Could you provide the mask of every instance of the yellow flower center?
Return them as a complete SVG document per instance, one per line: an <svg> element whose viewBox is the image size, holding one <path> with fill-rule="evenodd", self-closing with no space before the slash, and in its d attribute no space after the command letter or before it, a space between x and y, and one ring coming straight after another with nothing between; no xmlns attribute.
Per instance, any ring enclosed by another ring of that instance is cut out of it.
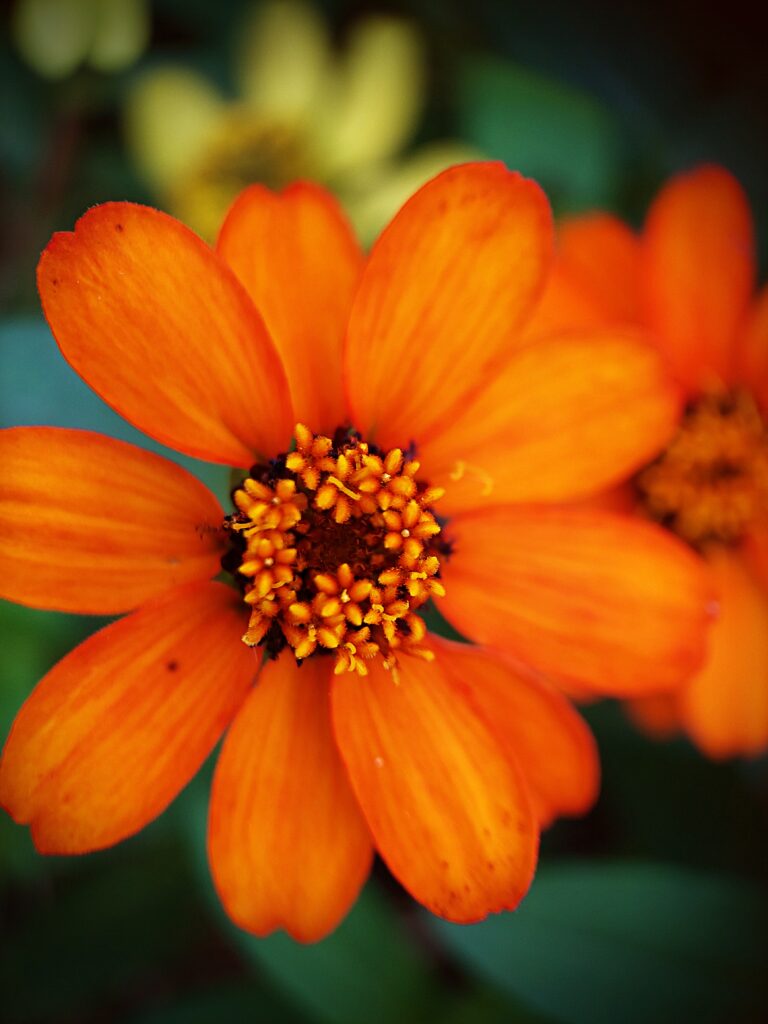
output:
<svg viewBox="0 0 768 1024"><path fill-rule="evenodd" d="M272 655L289 645L298 661L322 651L335 653L335 672L354 671L365 676L369 660L379 655L394 673L401 653L431 659L431 652L421 644L427 628L416 613L432 596L445 594L439 578L441 559L449 553L432 509L445 491L418 480L419 463L396 448L383 454L350 431L338 431L333 440L296 425L296 449L267 465L254 467L233 496L237 511L224 522L232 540L232 550L223 563L243 584L245 601L252 611L243 641L251 647L262 643Z"/></svg>
<svg viewBox="0 0 768 1024"><path fill-rule="evenodd" d="M751 396L740 392L730 395L707 395L696 400L688 409L674 438L659 458L637 476L637 483L645 510L651 517L667 526L693 545L714 541L737 543L752 523L768 515L768 428Z"/></svg>
<svg viewBox="0 0 768 1024"><path fill-rule="evenodd" d="M264 118L242 106L231 110L222 120L204 152L172 186L168 201L178 217L206 238L214 239L234 198L246 187L257 182L277 191L291 182L313 174L303 136L293 125Z"/></svg>

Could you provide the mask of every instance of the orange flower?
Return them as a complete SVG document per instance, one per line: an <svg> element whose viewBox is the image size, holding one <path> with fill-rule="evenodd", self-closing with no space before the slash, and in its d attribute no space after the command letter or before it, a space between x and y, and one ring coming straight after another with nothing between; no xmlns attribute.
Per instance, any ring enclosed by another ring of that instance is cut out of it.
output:
<svg viewBox="0 0 768 1024"><path fill-rule="evenodd" d="M720 609L704 667L677 693L644 699L631 705L633 717L659 735L682 728L702 751L715 758L759 753L768 747L768 288L754 296L755 262L752 218L747 200L737 181L721 167L705 166L672 179L654 200L640 239L613 217L598 214L564 223L560 238L560 261L550 293L544 305L585 325L631 322L642 326L684 390L687 403L670 438L622 497L627 506L663 524L704 557L716 584ZM570 313L564 313L561 297L565 295Z"/></svg>
<svg viewBox="0 0 768 1024"><path fill-rule="evenodd" d="M321 188L299 184L276 196L256 185L235 201L214 252L174 219L150 209L118 202L89 210L73 232L55 236L40 261L39 285L46 317L67 360L103 398L147 434L192 456L247 469L228 517L195 478L159 457L107 438L69 430L18 427L0 435L4 468L0 506L3 596L38 607L127 615L77 647L42 680L17 717L0 766L0 799L45 853L73 853L106 846L136 832L163 810L202 763L230 722L213 782L208 850L217 890L234 921L260 935L282 926L301 941L319 938L344 916L368 871L374 845L403 885L432 911L459 922L517 905L534 871L539 826L559 813L582 813L596 796L597 767L592 738L567 701L538 677L549 672L602 692L641 693L676 682L702 657L707 591L697 559L650 525L560 504L596 490L643 463L668 434L678 412L679 390L665 380L658 357L625 332L597 331L526 347L523 328L542 290L553 244L550 212L539 187L496 164L474 164L445 171L408 201L365 261L335 203ZM462 631L488 647L457 645L427 634L418 611L431 596ZM594 395L593 366L616 387ZM210 582L221 562L237 586Z"/></svg>

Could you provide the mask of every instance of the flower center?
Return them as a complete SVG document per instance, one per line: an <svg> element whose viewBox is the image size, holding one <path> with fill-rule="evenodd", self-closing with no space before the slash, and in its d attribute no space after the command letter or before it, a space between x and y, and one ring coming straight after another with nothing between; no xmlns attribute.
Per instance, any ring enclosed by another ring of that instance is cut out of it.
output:
<svg viewBox="0 0 768 1024"><path fill-rule="evenodd" d="M298 661L318 652L335 652L335 672L354 671L365 676L368 660L381 655L385 667L395 670L401 653L431 659L431 652L420 644L427 629L416 611L433 596L445 594L439 578L441 559L449 553L432 508L445 491L418 480L419 463L396 448L384 454L349 430L339 430L332 440L297 424L295 450L263 466L255 466L232 497L237 511L224 522L233 546L223 563L243 585L245 601L252 610L243 642L252 646L263 644L272 656L289 645Z"/></svg>
<svg viewBox="0 0 768 1024"><path fill-rule="evenodd" d="M737 543L752 523L768 514L768 428L751 396L741 393L703 396L690 405L674 438L660 457L639 474L636 481L644 507L649 516L672 529L691 544L700 545L710 541Z"/></svg>
<svg viewBox="0 0 768 1024"><path fill-rule="evenodd" d="M278 191L290 182L308 176L311 169L304 139L293 125L263 118L244 107L236 107L227 113L202 154L172 186L170 203L181 219L209 238L214 238L232 201L241 190L256 181Z"/></svg>

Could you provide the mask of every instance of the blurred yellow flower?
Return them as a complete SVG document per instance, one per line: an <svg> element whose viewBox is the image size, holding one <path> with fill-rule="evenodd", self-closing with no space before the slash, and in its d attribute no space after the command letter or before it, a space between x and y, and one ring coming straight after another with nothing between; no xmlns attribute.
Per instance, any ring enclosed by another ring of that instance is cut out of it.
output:
<svg viewBox="0 0 768 1024"><path fill-rule="evenodd" d="M421 39L411 23L384 16L368 16L353 27L342 53L334 51L327 26L315 9L299 0L273 0L255 9L244 26L234 69L237 98L227 100L204 75L180 66L159 66L139 78L125 106L127 142L136 162L161 203L206 238L213 239L232 200L244 186L257 181L276 189L301 177L326 182L343 201L363 240L370 240L414 189L445 167L467 159L473 153L460 143L446 142L423 148L405 162L396 158L413 135L422 112L425 94L425 56Z"/></svg>
<svg viewBox="0 0 768 1024"><path fill-rule="evenodd" d="M141 56L149 39L149 18L147 0L18 0L14 12L12 27L14 42L25 61L37 72L47 78L56 79L65 77L84 63L100 71L115 72L128 67Z"/></svg>

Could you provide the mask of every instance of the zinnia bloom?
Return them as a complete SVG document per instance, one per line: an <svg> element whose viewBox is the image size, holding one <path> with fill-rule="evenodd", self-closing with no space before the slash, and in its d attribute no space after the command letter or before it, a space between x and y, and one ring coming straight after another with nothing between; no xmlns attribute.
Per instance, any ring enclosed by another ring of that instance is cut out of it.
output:
<svg viewBox="0 0 768 1024"><path fill-rule="evenodd" d="M213 240L228 208L242 188L256 181L276 190L302 177L325 183L341 198L359 233L369 243L415 189L447 166L473 157L466 146L450 140L427 144L406 158L401 155L418 127L426 96L426 54L416 27L406 20L376 14L356 21L340 51L332 44L329 28L316 8L299 0L276 0L256 6L242 26L233 71L237 96L226 98L208 78L192 68L169 64L153 67L137 79L126 104L126 138L138 167L162 205L204 237Z"/></svg>
<svg viewBox="0 0 768 1024"><path fill-rule="evenodd" d="M591 736L566 700L539 677L552 673L598 692L643 693L684 677L702 658L708 589L697 558L651 524L561 502L596 491L649 458L678 414L678 397L654 352L618 331L529 343L523 329L546 279L553 246L550 210L538 186L496 164L474 164L445 171L408 201L365 260L333 199L318 187L302 183L276 195L257 185L243 192L223 224L216 252L165 213L125 203L100 205L51 241L39 264L39 286L46 317L67 360L106 401L154 438L194 457L245 468L229 516L195 478L161 457L95 434L52 428L14 428L0 435L4 471L0 494L2 594L32 606L82 612L129 613L70 652L38 685L15 721L0 767L0 799L44 853L73 853L108 846L136 832L163 810L198 768L231 722L214 775L208 849L217 892L235 922L260 935L282 926L301 941L319 938L343 917L367 874L374 845L401 883L432 911L459 922L517 905L534 873L539 826L559 813L582 813L596 796L597 766ZM418 613L430 597L477 647L429 636ZM593 367L614 386L594 394ZM209 581L222 565L237 586Z"/></svg>
<svg viewBox="0 0 768 1024"><path fill-rule="evenodd" d="M702 751L715 758L759 753L768 747L768 288L754 295L756 266L752 218L746 196L732 175L718 166L704 166L671 179L652 203L641 238L611 216L598 215L570 221L561 230L559 284L549 302L562 309L566 289L571 293L568 316L588 324L628 321L642 326L685 393L686 403L672 433L620 499L640 515L658 521L705 560L713 577L720 611L710 635L707 661L682 689L632 704L633 717L659 735L683 729Z"/></svg>

